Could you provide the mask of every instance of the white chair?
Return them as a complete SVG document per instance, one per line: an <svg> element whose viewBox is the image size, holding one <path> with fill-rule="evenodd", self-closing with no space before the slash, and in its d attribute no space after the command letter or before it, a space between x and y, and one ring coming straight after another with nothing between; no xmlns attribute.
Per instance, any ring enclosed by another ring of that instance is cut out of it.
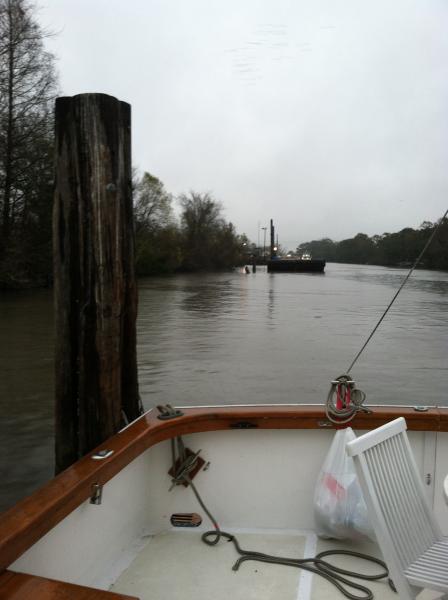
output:
<svg viewBox="0 0 448 600"><path fill-rule="evenodd" d="M425 588L448 593L448 538L444 537L427 501L421 479L412 452L406 432L406 420L401 417L348 443L346 447L348 455L353 457L360 483L379 545L401 600L412 600Z"/></svg>

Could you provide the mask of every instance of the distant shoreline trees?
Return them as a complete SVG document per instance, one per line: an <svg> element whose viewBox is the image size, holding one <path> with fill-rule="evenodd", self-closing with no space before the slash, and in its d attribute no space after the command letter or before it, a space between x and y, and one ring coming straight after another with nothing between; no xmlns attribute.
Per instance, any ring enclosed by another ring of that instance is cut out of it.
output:
<svg viewBox="0 0 448 600"><path fill-rule="evenodd" d="M37 287L51 284L52 274L53 139L54 101L57 90L57 79L53 54L45 50L43 41L48 34L39 26L36 17L36 8L31 0L0 0L0 289ZM157 177L146 172L134 184L136 250L136 269L139 276L190 271L231 269L250 260L250 253L259 255L261 251L244 236L237 233L233 224L224 219L222 205L208 193L202 194L193 191L179 196L180 214L177 218L173 209L174 199ZM407 228L397 233L386 233L372 237L360 232L353 238L336 242L328 238L304 243L297 248L298 252L336 262L393 266L407 265L415 260L436 224L425 221L418 230ZM444 222L420 265L428 268L448 270L448 222Z"/></svg>
<svg viewBox="0 0 448 600"><path fill-rule="evenodd" d="M136 264L137 274L141 276L166 273L220 270L227 270L244 263L246 258L243 253L246 237L237 235L233 224L223 219L223 206L208 193L201 194L193 191L188 194L183 194L177 199L180 207L180 218L175 220L172 204L174 200L173 196L166 191L163 184L157 177L146 172L134 185L134 206L136 241Z"/></svg>
<svg viewBox="0 0 448 600"><path fill-rule="evenodd" d="M48 35L41 29L35 17L36 8L27 0L0 0L0 287L21 287L33 282L43 284L51 275L51 227L53 172L53 102L56 95L57 80L53 55L44 49L43 39Z"/></svg>
<svg viewBox="0 0 448 600"><path fill-rule="evenodd" d="M322 258L330 262L358 264L370 264L393 267L400 266L410 266L416 259L437 225L426 220L418 229L406 228L396 233L386 233L370 237L363 233L359 233L354 237L337 242L327 238L312 241L300 244L297 249L298 254L309 252L314 258ZM448 270L448 219L444 220L436 236L427 250L419 266L431 269Z"/></svg>

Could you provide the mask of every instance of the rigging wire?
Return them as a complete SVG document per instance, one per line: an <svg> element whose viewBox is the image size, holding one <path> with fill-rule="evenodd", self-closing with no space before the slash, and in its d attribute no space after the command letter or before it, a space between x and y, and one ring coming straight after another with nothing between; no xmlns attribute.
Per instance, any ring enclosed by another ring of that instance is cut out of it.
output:
<svg viewBox="0 0 448 600"><path fill-rule="evenodd" d="M346 372L349 375L351 370L361 355L389 311L396 299L418 264L440 228L448 214L448 208L428 239L424 247L418 256L402 283L385 310L374 328L370 334L362 347L351 363Z"/></svg>
<svg viewBox="0 0 448 600"><path fill-rule="evenodd" d="M330 390L325 404L326 416L329 421L335 424L340 425L349 423L356 415L359 411L370 412L369 409L363 406L366 395L360 390L356 389L355 381L351 377L350 372L365 349L387 314L428 248L432 242L448 214L448 208L432 232L414 263L368 337L344 374L332 381Z"/></svg>

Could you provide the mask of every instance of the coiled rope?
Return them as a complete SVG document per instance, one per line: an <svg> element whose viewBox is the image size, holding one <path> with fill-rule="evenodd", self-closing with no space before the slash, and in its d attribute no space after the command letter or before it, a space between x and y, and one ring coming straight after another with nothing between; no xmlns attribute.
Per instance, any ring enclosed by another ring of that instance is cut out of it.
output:
<svg viewBox="0 0 448 600"><path fill-rule="evenodd" d="M356 363L374 335L417 266L435 237L448 214L448 208L442 217L438 222L420 253L414 262L401 284L384 311L370 334L352 361L345 374L338 377L331 385L326 404L326 415L329 421L338 424L345 424L351 421L359 411L370 412L363 405L365 398L365 394L355 388L355 383L350 376L350 372Z"/></svg>
<svg viewBox="0 0 448 600"><path fill-rule="evenodd" d="M250 550L242 549L235 535L221 530L217 521L204 502L189 474L194 469L200 451L193 455L187 456L182 437L177 437L176 441L172 440L173 470L175 475L172 479L172 486L187 483L191 488L199 504L210 520L214 529L203 533L201 537L202 541L209 546L215 546L223 539L232 542L237 552L240 556L233 565L232 570L237 572L244 561L255 561L294 567L309 571L324 578L337 588L345 597L351 600L373 600L374 596L369 588L343 576L370 581L374 581L387 578L389 574L386 564L378 558L348 550L329 550L318 553L315 557L301 559L277 556ZM334 565L323 559L325 557L343 555L359 558L378 565L383 569L377 574L371 575L343 569ZM395 591L392 580L388 579L390 587ZM348 588L359 591L360 595L353 593ZM179 458L176 463L176 442Z"/></svg>
<svg viewBox="0 0 448 600"><path fill-rule="evenodd" d="M326 415L328 420L338 425L345 424L351 421L357 413L361 411L367 413L372 412L367 408L362 405L366 398L366 394L362 391L356 388L355 383L349 375L345 374L340 376L331 383L331 387L326 402Z"/></svg>

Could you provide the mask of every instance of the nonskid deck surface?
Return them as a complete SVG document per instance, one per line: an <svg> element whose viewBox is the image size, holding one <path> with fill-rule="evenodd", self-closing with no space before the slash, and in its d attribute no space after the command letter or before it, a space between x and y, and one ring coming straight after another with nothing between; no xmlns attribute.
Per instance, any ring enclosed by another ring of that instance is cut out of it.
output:
<svg viewBox="0 0 448 600"><path fill-rule="evenodd" d="M291 567L248 561L242 564L238 572L233 572L232 567L238 557L233 544L223 540L215 547L206 546L201 540L201 534L197 531L172 531L147 538L148 542L128 567L111 587L111 591L137 596L142 600L169 600L173 599L218 600L300 600L331 600L344 597L327 581L306 571ZM319 540L313 533L265 532L235 532L242 548L285 557L302 558L312 556L323 550L336 548L349 549L376 556L381 557L378 547L372 543L357 544ZM377 567L355 558L336 558L333 562L350 570L368 573L378 572ZM378 600L397 600L397 595L393 593L386 581L366 582Z"/></svg>

